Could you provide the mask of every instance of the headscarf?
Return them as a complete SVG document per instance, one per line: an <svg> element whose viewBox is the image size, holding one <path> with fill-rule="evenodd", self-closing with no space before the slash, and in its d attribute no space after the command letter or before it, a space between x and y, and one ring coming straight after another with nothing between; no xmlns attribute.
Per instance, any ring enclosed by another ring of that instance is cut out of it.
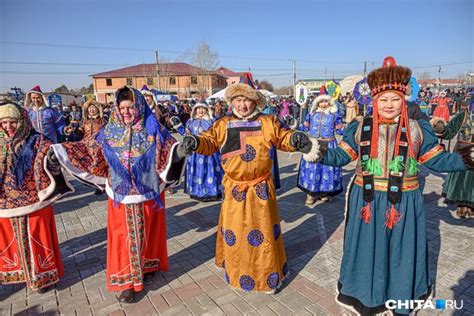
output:
<svg viewBox="0 0 474 316"><path fill-rule="evenodd" d="M13 103L0 104L0 112L15 112L19 114L17 130L14 136L10 138L4 130L0 129L0 178L2 182L6 172L11 171L15 175L17 188L18 187L22 186L26 174L32 167L34 158L36 153L34 147L37 138L39 134L32 130L32 125L26 110ZM10 115L1 117L4 118L9 117Z"/></svg>

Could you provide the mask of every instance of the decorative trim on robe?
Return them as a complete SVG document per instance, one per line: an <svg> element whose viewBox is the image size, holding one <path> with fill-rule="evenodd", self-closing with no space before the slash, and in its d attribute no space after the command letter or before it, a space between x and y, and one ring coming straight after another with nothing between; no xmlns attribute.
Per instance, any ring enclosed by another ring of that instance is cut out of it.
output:
<svg viewBox="0 0 474 316"><path fill-rule="evenodd" d="M357 159L358 155L356 151L352 149L352 147L344 141L342 141L339 143L339 147L350 157L351 161L353 161Z"/></svg>
<svg viewBox="0 0 474 316"><path fill-rule="evenodd" d="M60 143L51 145L58 160L63 167L68 170L71 175L76 179L86 185L91 186L91 185L103 190L106 184L107 180L105 177L99 177L83 171L73 165L68 158L67 153L63 146Z"/></svg>
<svg viewBox="0 0 474 316"><path fill-rule="evenodd" d="M443 152L445 151L441 145L436 145L418 158L418 162L423 164L432 159Z"/></svg>
<svg viewBox="0 0 474 316"><path fill-rule="evenodd" d="M56 191L56 182L53 175L48 168L47 156L45 157L43 163L44 169L46 173L50 180L50 185L46 189L38 191L39 202L29 205L21 207L9 209L4 209L0 210L0 218L8 218L22 216L27 215L36 211L44 208L51 204L55 201L66 195L75 191L75 190L69 183L65 177L64 178L65 184L71 191L60 194L58 194L52 197L50 196Z"/></svg>

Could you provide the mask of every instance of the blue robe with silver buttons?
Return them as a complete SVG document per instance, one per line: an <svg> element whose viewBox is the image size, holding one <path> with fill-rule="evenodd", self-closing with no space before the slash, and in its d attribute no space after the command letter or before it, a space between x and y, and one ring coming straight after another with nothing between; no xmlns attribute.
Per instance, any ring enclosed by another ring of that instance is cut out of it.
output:
<svg viewBox="0 0 474 316"><path fill-rule="evenodd" d="M195 153L187 158L185 182L185 193L189 194L191 198L202 201L208 201L220 199L222 196L222 185L223 171L221 165L220 153L218 152L210 156L206 156ZM179 128L177 129L180 134L190 134L198 136L212 127L213 120L203 119L189 119L186 124L186 128Z"/></svg>
<svg viewBox="0 0 474 316"><path fill-rule="evenodd" d="M338 167L329 166L318 163L309 162L302 158L299 169L297 185L303 191L313 196L334 196L342 192L342 169ZM299 129L308 133L309 135L319 139L333 139L328 142L328 148L332 149L337 147L338 143L335 137L336 134L343 135L343 129L342 118L339 112L323 111L318 110L313 113L308 113L305 120L301 125Z"/></svg>

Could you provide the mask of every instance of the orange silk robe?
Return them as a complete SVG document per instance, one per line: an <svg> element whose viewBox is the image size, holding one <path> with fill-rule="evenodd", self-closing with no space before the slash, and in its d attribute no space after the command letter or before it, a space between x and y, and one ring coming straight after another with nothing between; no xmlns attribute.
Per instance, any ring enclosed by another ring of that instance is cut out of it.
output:
<svg viewBox="0 0 474 316"><path fill-rule="evenodd" d="M216 247L216 265L224 268L226 281L233 287L249 291L274 292L281 284L282 279L287 275L288 271L274 184L271 178L272 161L270 155L272 145L282 151L296 151L290 144L290 137L294 131L282 127L275 115L261 115L251 122L227 116L217 120L211 128L199 136L200 143L196 153L207 155L220 151L225 175L223 179L224 197L219 220Z"/></svg>

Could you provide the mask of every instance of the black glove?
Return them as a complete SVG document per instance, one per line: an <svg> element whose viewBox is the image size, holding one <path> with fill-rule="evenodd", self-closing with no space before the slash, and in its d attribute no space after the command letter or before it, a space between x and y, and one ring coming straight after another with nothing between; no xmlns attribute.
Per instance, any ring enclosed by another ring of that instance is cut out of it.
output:
<svg viewBox="0 0 474 316"><path fill-rule="evenodd" d="M173 127L173 128L179 125L180 123L181 125L181 122L179 118L175 116L174 116L170 118L170 123Z"/></svg>
<svg viewBox="0 0 474 316"><path fill-rule="evenodd" d="M51 164L55 165L59 164L59 162L54 152L53 148L50 147L47 152L47 159Z"/></svg>
<svg viewBox="0 0 474 316"><path fill-rule="evenodd" d="M182 143L181 143L185 154L187 155L191 155L194 151L196 151L199 145L199 140L197 137L191 136L185 136L183 139Z"/></svg>
<svg viewBox="0 0 474 316"><path fill-rule="evenodd" d="M311 151L312 145L312 144L309 138L306 133L301 132L297 131L297 132L293 133L290 139L290 143L296 150L304 153L307 154Z"/></svg>
<svg viewBox="0 0 474 316"><path fill-rule="evenodd" d="M443 121L438 121L433 127L434 130L436 134L441 135L445 133L446 127Z"/></svg>

